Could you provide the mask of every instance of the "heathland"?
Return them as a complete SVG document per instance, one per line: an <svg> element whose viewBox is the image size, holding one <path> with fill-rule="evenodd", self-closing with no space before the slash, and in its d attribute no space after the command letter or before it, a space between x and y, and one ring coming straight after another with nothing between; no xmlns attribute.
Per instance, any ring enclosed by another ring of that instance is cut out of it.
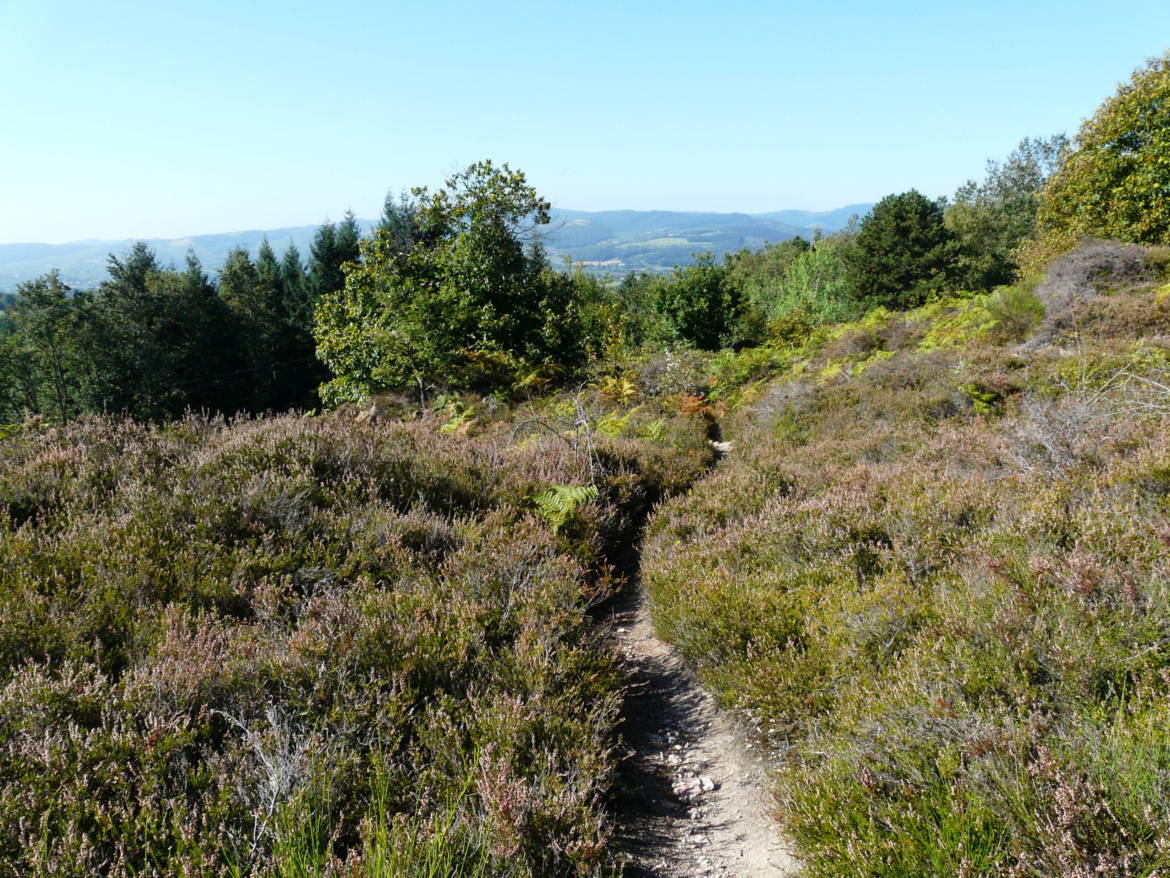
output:
<svg viewBox="0 0 1170 878"><path fill-rule="evenodd" d="M724 707L750 719L752 745L768 755L776 822L810 876L1152 876L1170 869L1170 431L1170 56L1147 62L1072 138L1031 139L946 200L894 193L846 229L615 280L554 268L537 239L550 209L519 171L481 161L432 191L391 198L371 235L349 220L319 229L309 254L233 251L214 280L194 258L182 271L164 267L145 244L110 258L108 276L95 290L72 290L55 272L21 285L0 320L0 875L539 876L620 874L626 679L605 619L632 589L644 594L656 626Z"/></svg>

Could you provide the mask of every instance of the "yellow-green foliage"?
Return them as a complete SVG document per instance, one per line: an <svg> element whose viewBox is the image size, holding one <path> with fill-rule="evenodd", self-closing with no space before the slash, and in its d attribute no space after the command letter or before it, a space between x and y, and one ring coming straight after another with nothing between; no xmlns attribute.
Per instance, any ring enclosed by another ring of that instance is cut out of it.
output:
<svg viewBox="0 0 1170 878"><path fill-rule="evenodd" d="M942 351L981 343L992 337L1017 339L1039 322L1039 303L1029 287L999 289L995 294L950 298L933 302L907 312L893 312L883 307L874 308L856 321L820 328L806 334L798 345L776 344L719 353L710 364L709 399L723 401L732 411L753 402L778 375L814 375L820 381L848 379L895 357L901 351Z"/></svg>
<svg viewBox="0 0 1170 878"><path fill-rule="evenodd" d="M1027 356L994 343L992 297L937 304L836 329L812 363L838 370L833 378L785 377L763 390L735 416L735 453L690 493L667 502L652 519L642 567L657 627L692 661L725 702L749 709L787 756L778 763L780 812L811 876L1156 874L1169 869L1170 802L1170 566L1164 549L1170 525L1170 373L1163 339L1119 336L1127 322L1071 347ZM1156 307L1153 288L1115 294L1095 319ZM888 333L918 323L900 348Z"/></svg>
<svg viewBox="0 0 1170 878"><path fill-rule="evenodd" d="M1140 67L1082 126L1075 139L1073 150L1042 192L1037 219L1039 240L1025 249L1024 270L1035 271L1058 254L1071 249L1084 237L1116 239L1128 242L1152 244L1170 244L1170 201L1165 196L1170 180L1170 52Z"/></svg>
<svg viewBox="0 0 1170 878"><path fill-rule="evenodd" d="M598 495L598 489L593 486L565 485L555 485L533 496L533 501L541 515L553 526L554 533L559 531L577 512L585 504L596 499Z"/></svg>
<svg viewBox="0 0 1170 878"><path fill-rule="evenodd" d="M658 418L645 424L639 432L638 437L647 441L656 443L662 441L664 437L667 423L666 418Z"/></svg>
<svg viewBox="0 0 1170 878"><path fill-rule="evenodd" d="M961 347L984 337L999 322L997 316L987 308L989 297L979 296L967 299L949 299L929 304L907 314L908 319L925 323L928 328L920 344L920 349L926 351L944 348Z"/></svg>
<svg viewBox="0 0 1170 878"><path fill-rule="evenodd" d="M611 437L617 437L624 433L629 422L638 409L634 408L622 414L619 409L606 414L596 421L595 428L600 435Z"/></svg>
<svg viewBox="0 0 1170 878"><path fill-rule="evenodd" d="M991 334L1001 341L1018 340L1026 337L1038 326L1045 316L1045 307L1035 291L1037 284L1035 280L999 288L982 305L995 321L990 328Z"/></svg>

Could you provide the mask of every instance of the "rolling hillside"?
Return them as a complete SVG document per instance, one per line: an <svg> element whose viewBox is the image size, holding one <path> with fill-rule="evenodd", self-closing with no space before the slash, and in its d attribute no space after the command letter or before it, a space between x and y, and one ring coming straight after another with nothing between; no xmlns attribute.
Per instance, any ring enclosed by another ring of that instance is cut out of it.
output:
<svg viewBox="0 0 1170 878"><path fill-rule="evenodd" d="M792 210L760 215L669 211L614 211L592 212L557 209L543 242L553 263L559 265L567 258L584 264L588 271L622 275L630 271L662 272L679 263L689 263L694 252L712 250L719 254L791 238L796 235L811 236L817 227L827 234L843 228L853 214L864 214L871 205L860 204L820 213ZM105 277L108 254L124 252L134 241L130 239L116 240L86 240L62 244L24 243L0 244L0 291L13 289L16 284L57 268L66 282L76 287L92 287ZM219 267L231 248L244 247L254 253L265 236L279 254L293 243L306 255L317 226L302 226L263 230L252 230L147 241L163 262L181 265L192 250L209 270ZM373 227L377 220L358 220L364 231Z"/></svg>

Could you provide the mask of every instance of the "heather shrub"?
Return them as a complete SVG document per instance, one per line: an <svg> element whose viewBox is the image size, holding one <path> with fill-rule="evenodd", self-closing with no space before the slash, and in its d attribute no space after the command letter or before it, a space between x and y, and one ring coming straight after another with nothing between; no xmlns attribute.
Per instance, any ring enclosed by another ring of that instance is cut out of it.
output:
<svg viewBox="0 0 1170 878"><path fill-rule="evenodd" d="M1167 745L1163 706L1170 691L1170 588L1166 401L1170 398L1163 345L1142 335L1153 323L1110 318L1121 311L1096 311L1100 336L1081 335L1074 350L1005 350L1022 332L1000 295L968 300L994 317L988 331L966 332L962 344L887 349L876 320L830 331L828 345L810 353L806 367L772 382L726 423L736 451L710 478L660 507L649 525L643 570L658 630L679 647L726 704L745 709L776 756L778 810L810 875L1151 875L1167 869ZM1159 294L1133 277L1096 298L1155 313ZM920 320L928 338L967 307L953 304L880 317L880 325Z"/></svg>
<svg viewBox="0 0 1170 878"><path fill-rule="evenodd" d="M648 397L657 397L683 393L692 393L703 390L708 383L711 354L682 348L675 350L669 350L646 358L638 370L638 383Z"/></svg>
<svg viewBox="0 0 1170 878"><path fill-rule="evenodd" d="M1034 291L1044 306L1045 316L1036 335L1028 343L1032 349L1046 344L1075 328L1087 306L1101 296L1142 285L1151 280L1152 272L1144 247L1110 241L1087 240L1052 263Z"/></svg>
<svg viewBox="0 0 1170 878"><path fill-rule="evenodd" d="M442 432L442 420L355 423L349 413L327 418L286 417L233 422L195 418L155 427L97 418L54 427L30 421L0 443L0 862L10 875L595 875L610 868L605 794L613 775L620 679L587 611L612 591L614 554L653 502L702 470L710 458L699 419L678 417L668 430L675 444L594 436L588 454L557 436L516 435L504 424L486 424L475 439ZM535 498L556 486L575 486L581 500L559 528L539 517Z"/></svg>

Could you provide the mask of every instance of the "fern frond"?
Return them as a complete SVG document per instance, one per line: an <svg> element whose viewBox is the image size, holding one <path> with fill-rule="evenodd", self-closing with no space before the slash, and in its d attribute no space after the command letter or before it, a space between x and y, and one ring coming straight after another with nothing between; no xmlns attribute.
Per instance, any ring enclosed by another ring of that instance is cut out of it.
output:
<svg viewBox="0 0 1170 878"><path fill-rule="evenodd" d="M552 525L554 532L558 532L576 513L584 505L598 496L598 489L593 486L565 485L555 485L533 496L533 500L538 512Z"/></svg>

